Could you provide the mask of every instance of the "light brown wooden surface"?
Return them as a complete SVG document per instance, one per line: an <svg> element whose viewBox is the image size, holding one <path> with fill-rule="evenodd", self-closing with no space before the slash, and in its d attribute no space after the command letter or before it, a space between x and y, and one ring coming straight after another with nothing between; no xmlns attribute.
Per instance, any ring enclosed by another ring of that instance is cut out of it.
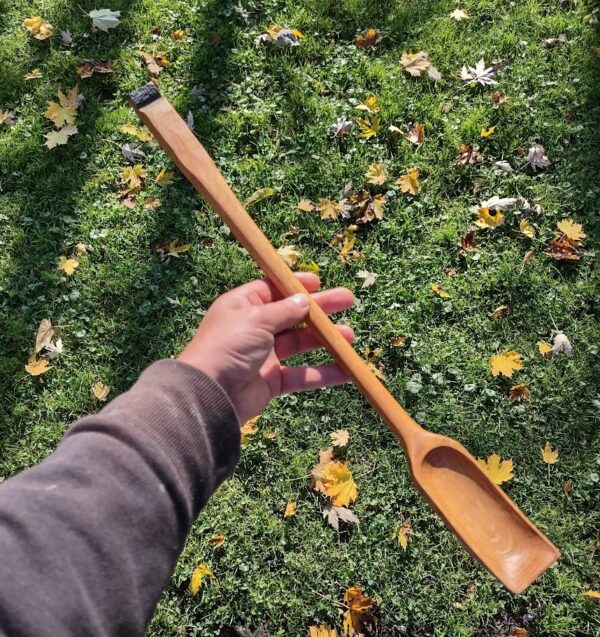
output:
<svg viewBox="0 0 600 637"><path fill-rule="evenodd" d="M473 556L478 560L511 591L517 593L523 590L560 557L560 553L511 501L506 494L483 473L467 450L454 440L426 431L413 420L369 369L363 360L338 332L328 317L316 304L312 302L307 322L334 359L347 371L356 386L402 443L407 454L413 480L420 491ZM284 296L306 291L241 204L201 144L169 102L161 97L135 110L166 152L186 177L211 205L260 267Z"/></svg>

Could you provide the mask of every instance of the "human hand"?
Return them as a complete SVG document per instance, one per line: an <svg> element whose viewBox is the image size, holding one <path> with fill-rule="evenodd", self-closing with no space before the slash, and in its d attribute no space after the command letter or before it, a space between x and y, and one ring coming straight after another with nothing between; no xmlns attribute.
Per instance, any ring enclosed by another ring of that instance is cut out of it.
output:
<svg viewBox="0 0 600 637"><path fill-rule="evenodd" d="M179 360L197 368L219 383L231 399L241 423L259 414L269 401L280 394L307 390L348 382L348 375L336 364L301 367L287 367L280 362L296 354L321 348L321 344L309 328L290 329L306 317L309 305L308 295L301 294L283 299L269 279L251 281L222 295L210 307L192 339L179 356ZM328 313L341 311L353 306L354 300L352 292L346 288L338 288L317 292L320 284L319 277L311 273L294 274L323 310ZM338 331L351 343L355 337L353 331L349 326L337 325Z"/></svg>

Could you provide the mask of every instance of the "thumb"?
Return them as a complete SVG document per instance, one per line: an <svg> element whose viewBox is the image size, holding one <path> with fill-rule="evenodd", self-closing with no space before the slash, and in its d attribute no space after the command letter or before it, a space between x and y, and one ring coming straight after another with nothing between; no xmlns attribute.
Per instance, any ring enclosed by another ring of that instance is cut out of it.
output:
<svg viewBox="0 0 600 637"><path fill-rule="evenodd" d="M285 299L269 303L259 307L257 314L259 323L268 329L272 334L276 334L297 324L307 315L311 302L310 297L306 294L299 293Z"/></svg>

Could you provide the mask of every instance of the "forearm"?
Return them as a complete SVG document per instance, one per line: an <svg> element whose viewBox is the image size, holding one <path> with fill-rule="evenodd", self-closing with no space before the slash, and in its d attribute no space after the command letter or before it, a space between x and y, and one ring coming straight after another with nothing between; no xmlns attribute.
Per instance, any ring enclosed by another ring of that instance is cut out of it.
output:
<svg viewBox="0 0 600 637"><path fill-rule="evenodd" d="M38 635L42 626L45 634L76 635L141 635L171 573L192 522L215 488L232 470L239 456L239 424L233 407L221 388L201 373L182 363L165 360L150 366L130 391L114 400L98 414L81 419L70 430L55 452L38 466L7 481L0 489L0 551L3 556L3 584L0 588L0 627L12 636Z"/></svg>

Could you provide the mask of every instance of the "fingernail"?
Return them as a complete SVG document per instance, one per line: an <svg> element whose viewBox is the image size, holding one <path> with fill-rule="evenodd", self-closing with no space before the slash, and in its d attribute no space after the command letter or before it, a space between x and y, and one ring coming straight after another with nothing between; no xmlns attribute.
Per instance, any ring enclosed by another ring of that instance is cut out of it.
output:
<svg viewBox="0 0 600 637"><path fill-rule="evenodd" d="M289 297L291 301L300 307L307 310L310 305L310 298L305 294L299 293Z"/></svg>

